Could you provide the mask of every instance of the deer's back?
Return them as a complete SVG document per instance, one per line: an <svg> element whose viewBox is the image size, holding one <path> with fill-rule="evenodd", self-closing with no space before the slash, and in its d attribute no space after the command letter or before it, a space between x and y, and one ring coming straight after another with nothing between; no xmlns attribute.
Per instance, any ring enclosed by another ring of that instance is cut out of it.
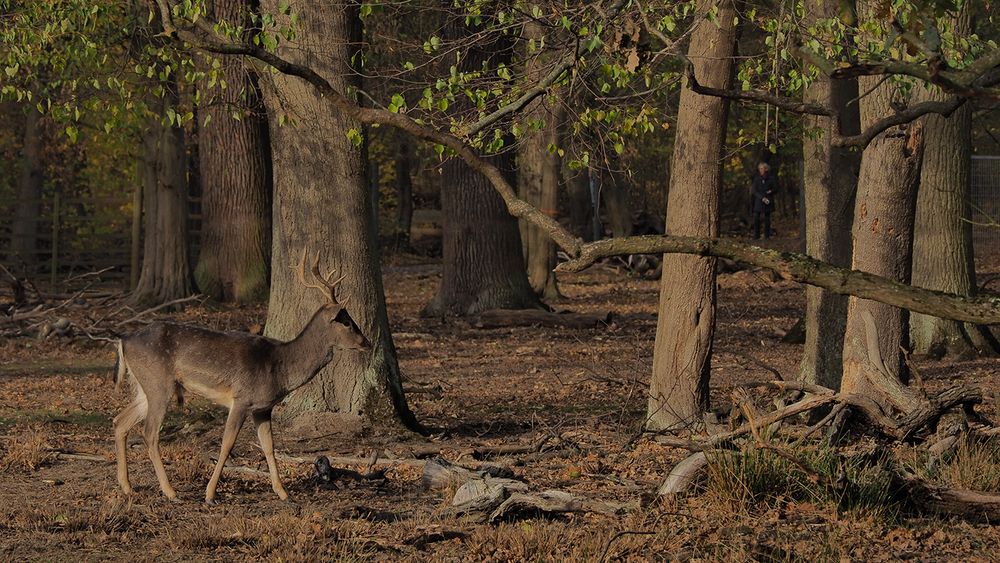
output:
<svg viewBox="0 0 1000 563"><path fill-rule="evenodd" d="M143 386L167 381L221 404L231 403L233 394L245 388L269 387L272 371L273 351L278 342L268 338L235 332L223 332L197 327L165 322L155 322L136 333L123 339L123 350L128 365Z"/></svg>

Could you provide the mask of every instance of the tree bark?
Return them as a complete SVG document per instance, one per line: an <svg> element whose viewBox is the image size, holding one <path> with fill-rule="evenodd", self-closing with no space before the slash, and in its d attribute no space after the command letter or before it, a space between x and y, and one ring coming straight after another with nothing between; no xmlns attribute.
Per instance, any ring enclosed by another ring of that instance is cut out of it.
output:
<svg viewBox="0 0 1000 563"><path fill-rule="evenodd" d="M270 249L270 206L271 184L270 151L265 110L262 105L256 72L239 58L226 57L221 60L221 74L227 85L212 102L200 108L199 115L211 120L208 126L201 129L199 139L200 168L203 187L201 245L194 278L201 292L220 301L243 303L267 299ZM247 25L248 0L213 0L210 17L236 25ZM239 121L231 116L234 111L240 114Z"/></svg>
<svg viewBox="0 0 1000 563"><path fill-rule="evenodd" d="M969 202L971 151L972 107L966 103L947 118L936 114L922 118L925 134L925 145L916 210L916 224L914 238L912 283L917 286L962 295L974 295L976 289ZM921 314L912 314L910 320L910 334L914 352L939 357L947 355L970 355L995 351L996 342L986 328ZM953 99L933 86L920 84L915 87L916 101L943 101ZM971 30L968 5L964 4L958 19L952 23L958 36L967 35Z"/></svg>
<svg viewBox="0 0 1000 563"><path fill-rule="evenodd" d="M11 247L13 256L32 269L38 264L38 251L37 244L44 176L42 159L43 143L43 136L41 124L41 115L32 104L28 104L24 114L24 127L21 150L22 162L17 194L16 211L11 227Z"/></svg>
<svg viewBox="0 0 1000 563"><path fill-rule="evenodd" d="M184 133L182 128L162 123L159 116L164 114L167 104L176 104L176 90L174 84L165 84L166 95L162 98L151 98L150 103L155 117L151 118L142 135L143 158L140 166L143 186L143 258L138 282L132 296L133 302L148 306L160 304L188 296L192 293L187 238L187 184Z"/></svg>
<svg viewBox="0 0 1000 563"><path fill-rule="evenodd" d="M854 214L852 267L904 283L910 281L914 217L923 146L922 127L919 123L902 128L893 128L876 137L863 152ZM915 396L905 386L908 376L902 350L908 343L908 311L881 303L850 297L844 343L842 390L871 397L885 407L907 410L914 405ZM901 95L894 85L877 77L861 77L858 90L869 93L860 99L861 127L866 128L880 118L893 112L892 102ZM859 7L860 15L874 11L874 6L866 5Z"/></svg>
<svg viewBox="0 0 1000 563"><path fill-rule="evenodd" d="M716 299L715 259L695 256L664 255L652 375L646 425L651 429L671 428L696 422L707 406L711 351L714 332ZM702 96L684 87L680 100L668 198L666 231L669 235L717 237L721 188L721 156L725 138L728 104L726 99ZM718 5L717 24L699 19L688 49L698 76L708 86L728 88L732 78L732 57L735 51L736 31L733 21L735 13L731 2ZM712 3L708 0L698 2L698 13L704 14Z"/></svg>
<svg viewBox="0 0 1000 563"><path fill-rule="evenodd" d="M803 137L806 254L834 265L845 267L850 265L852 250L851 231L859 162L858 153L833 146L832 141L838 132L836 118L812 116L804 116L806 132ZM840 388L844 331L846 327L847 297L811 286L806 288L805 343L800 370L801 380L836 390ZM829 106L838 110L840 132L846 136L861 132L856 104L849 103L858 95L856 79L833 80L820 73L819 77L805 89L803 102ZM806 5L808 21L837 17L841 5L838 0L809 0Z"/></svg>
<svg viewBox="0 0 1000 563"><path fill-rule="evenodd" d="M283 418L310 418L322 424L342 417L385 424L395 417L408 427L418 426L407 405L401 386L399 368L387 317L363 146L354 146L346 134L352 129L361 132L361 125L301 79L277 73L261 83L269 116L274 176L271 290L265 334L284 341L294 337L325 298L320 292L300 284L291 268L304 254L319 255L320 270L346 276L338 290L338 299L346 302L350 314L372 344L373 351L367 354L343 351L309 384L286 399ZM293 41L282 41L278 49L280 55L301 64L307 62L339 92L362 86L352 65L362 36L357 4L341 5L311 0L296 4L300 30ZM277 13L277 0L264 1L264 12ZM279 118L286 115L295 123L280 125Z"/></svg>
<svg viewBox="0 0 1000 563"><path fill-rule="evenodd" d="M441 195L443 223L442 236L443 258L441 283L435 296L422 312L427 316L472 315L491 309L510 309L537 308L542 306L528 281L517 219L509 214L503 201L491 186L490 181L459 158L452 158L443 165ZM510 64L510 46L498 41L489 51L485 45L476 45L464 53L458 65L460 72L481 71L484 64L493 64L502 61ZM514 183L513 155L506 149L501 153L488 157L488 161L504 173L510 183ZM468 31L463 28L446 31L456 37Z"/></svg>

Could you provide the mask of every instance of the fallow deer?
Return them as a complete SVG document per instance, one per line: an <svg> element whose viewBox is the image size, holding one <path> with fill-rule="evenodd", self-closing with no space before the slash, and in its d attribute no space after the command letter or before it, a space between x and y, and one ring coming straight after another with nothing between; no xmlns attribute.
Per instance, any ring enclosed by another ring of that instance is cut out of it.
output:
<svg viewBox="0 0 1000 563"><path fill-rule="evenodd" d="M304 252L297 273L300 282L305 286L322 290L330 300L316 311L297 337L288 342L242 333L216 331L194 326L162 322L155 322L118 342L118 364L115 375L116 387L126 375L134 389L134 399L114 420L118 481L125 493L131 493L126 456L126 437L132 427L144 420L143 437L162 492L173 501L177 494L168 481L158 447L160 426L173 398L182 403L184 392L195 393L229 409L219 458L206 490L205 502L214 503L218 483L224 466L247 415L251 415L256 425L257 435L267 463L274 492L283 500L289 498L280 479L273 451L271 420L272 408L289 393L311 381L332 360L336 350L370 351L369 343L343 305L336 300L335 287L343 278L330 282L332 275L320 276L318 258L311 268L315 283L308 283L305 278L306 256Z"/></svg>

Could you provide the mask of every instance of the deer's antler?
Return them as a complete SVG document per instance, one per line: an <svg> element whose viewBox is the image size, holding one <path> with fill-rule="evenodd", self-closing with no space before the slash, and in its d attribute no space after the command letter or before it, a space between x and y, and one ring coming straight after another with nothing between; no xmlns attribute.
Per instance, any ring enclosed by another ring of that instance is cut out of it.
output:
<svg viewBox="0 0 1000 563"><path fill-rule="evenodd" d="M333 281L330 281L336 270L332 270L327 276L323 276L320 272L319 267L320 256L318 252L312 265L310 271L315 282L310 282L306 280L305 272L307 253L305 248L296 271L299 282L308 288L314 288L320 290L333 303L342 305L347 302L339 303L336 298L336 287L345 279L346 273Z"/></svg>

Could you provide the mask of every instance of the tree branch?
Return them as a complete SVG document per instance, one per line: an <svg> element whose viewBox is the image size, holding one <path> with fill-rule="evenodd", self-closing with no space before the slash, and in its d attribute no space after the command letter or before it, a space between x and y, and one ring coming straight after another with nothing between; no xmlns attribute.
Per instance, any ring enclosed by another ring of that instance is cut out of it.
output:
<svg viewBox="0 0 1000 563"><path fill-rule="evenodd" d="M536 84L530 88L516 100L497 109L483 118L460 131L458 136L470 138L509 115L515 114L538 97L545 94L567 71L574 67L579 57L587 53L586 43L581 42L575 51L567 54ZM626 0L615 0L607 9L604 28L610 28L610 23L620 12L625 5Z"/></svg>
<svg viewBox="0 0 1000 563"><path fill-rule="evenodd" d="M802 254L781 252L757 247L730 239L705 239L665 235L661 236L640 236L600 240L582 245L579 257L559 265L556 270L564 272L581 271L602 258L620 255L678 253L727 258L771 269L785 279L820 287L841 295L851 295L934 316L979 324L1000 324L1000 298L970 297L918 288L869 273L831 265Z"/></svg>
<svg viewBox="0 0 1000 563"><path fill-rule="evenodd" d="M701 85L697 80L693 63L684 56L686 67L687 85L693 91L699 94L728 99L751 101L765 103L793 113L833 117L837 117L837 112L832 108L823 105L810 103L782 96L775 95L762 90L748 90L722 89Z"/></svg>
<svg viewBox="0 0 1000 563"><path fill-rule="evenodd" d="M878 135L893 127L910 123L922 116L934 113L947 117L960 107L967 102L968 98L956 96L948 100L940 101L927 101L916 104L885 118L880 119L858 135L848 136L837 135L831 141L832 145L838 147L853 147L864 148Z"/></svg>

